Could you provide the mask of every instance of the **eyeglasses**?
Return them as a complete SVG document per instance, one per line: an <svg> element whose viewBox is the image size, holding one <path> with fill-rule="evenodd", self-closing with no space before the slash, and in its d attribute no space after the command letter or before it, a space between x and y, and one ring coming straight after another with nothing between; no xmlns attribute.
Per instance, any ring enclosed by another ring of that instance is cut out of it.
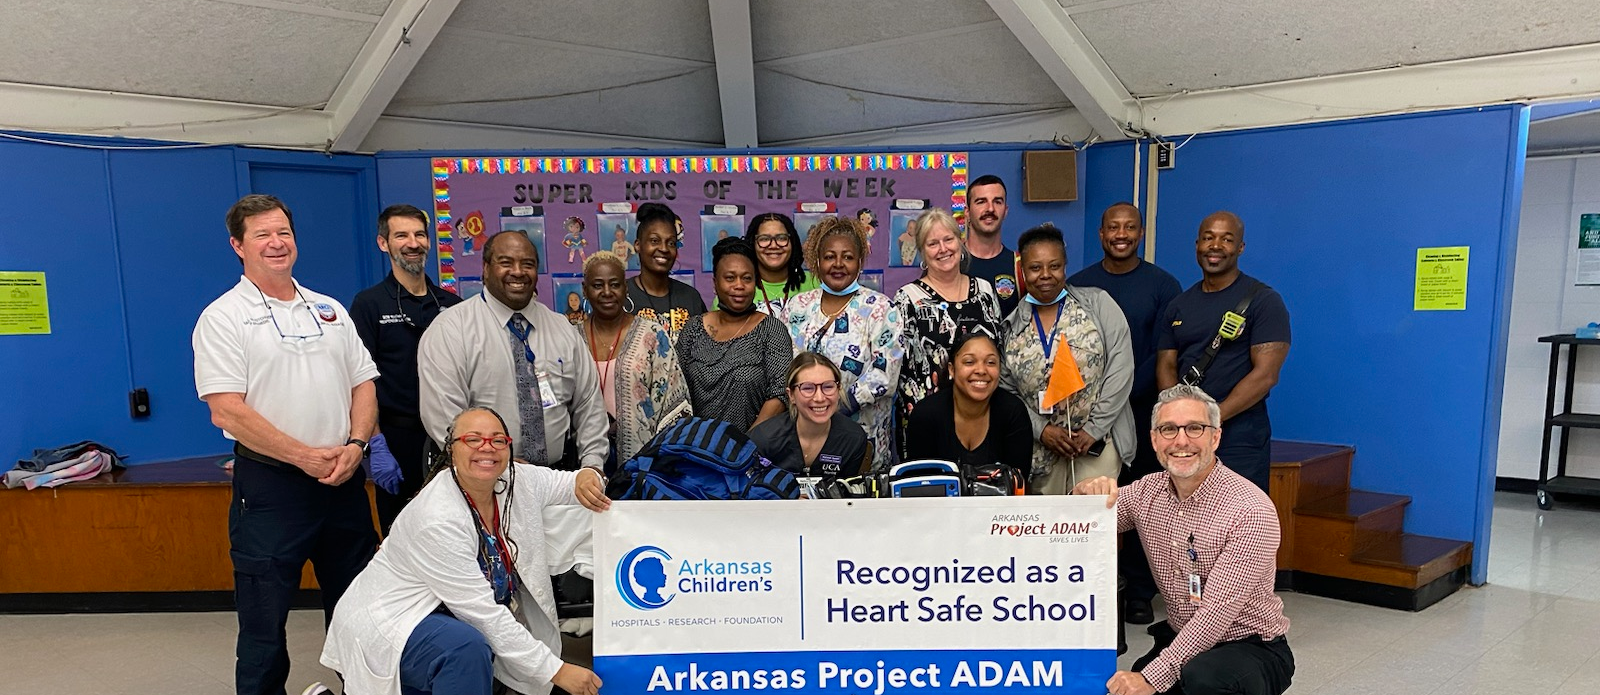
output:
<svg viewBox="0 0 1600 695"><path fill-rule="evenodd" d="M774 246L785 247L790 245L790 238L786 233L779 235L758 235L755 239L756 245L762 247L769 247Z"/></svg>
<svg viewBox="0 0 1600 695"><path fill-rule="evenodd" d="M473 434L456 437L453 441L459 442L467 446L471 449L481 449L485 443L489 444L491 449L497 451L506 449L512 442L511 438L505 435L497 435L486 438L482 436Z"/></svg>
<svg viewBox="0 0 1600 695"><path fill-rule="evenodd" d="M1191 423L1186 425L1162 424L1153 428L1162 438L1170 440L1175 438L1180 430L1190 439L1196 439L1204 435L1208 430L1219 429L1208 424L1198 423Z"/></svg>
<svg viewBox="0 0 1600 695"><path fill-rule="evenodd" d="M300 291L297 286L295 290L298 297L312 319L312 324L318 331L314 334L299 335L295 334L285 334L277 320L271 306L262 290L256 285L261 299L280 338L281 343L292 345L298 345L313 342L320 339L324 336L324 330L309 302Z"/></svg>
<svg viewBox="0 0 1600 695"><path fill-rule="evenodd" d="M802 397L811 398L820 391L824 397L832 397L836 395L838 388L838 382L834 381L825 381L827 382L803 383L794 384L791 388L796 390Z"/></svg>

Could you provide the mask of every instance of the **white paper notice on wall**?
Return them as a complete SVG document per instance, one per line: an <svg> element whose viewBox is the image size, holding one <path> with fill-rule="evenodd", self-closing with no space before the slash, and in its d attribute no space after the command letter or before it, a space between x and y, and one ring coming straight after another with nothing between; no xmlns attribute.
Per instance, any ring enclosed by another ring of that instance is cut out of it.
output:
<svg viewBox="0 0 1600 695"><path fill-rule="evenodd" d="M1575 285L1600 285L1600 213L1586 213L1580 215L1577 239L1577 263Z"/></svg>

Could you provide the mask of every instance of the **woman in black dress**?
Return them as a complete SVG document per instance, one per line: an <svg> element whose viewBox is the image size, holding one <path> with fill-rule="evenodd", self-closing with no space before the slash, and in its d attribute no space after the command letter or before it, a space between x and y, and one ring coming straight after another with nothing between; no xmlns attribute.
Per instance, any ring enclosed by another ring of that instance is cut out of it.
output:
<svg viewBox="0 0 1600 695"><path fill-rule="evenodd" d="M778 319L756 311L757 260L753 248L742 238L732 237L718 242L713 249L714 280L719 309L690 318L674 345L688 387L691 406L695 416L725 421L746 432L755 424L783 412L787 369L794 348L785 325Z"/></svg>

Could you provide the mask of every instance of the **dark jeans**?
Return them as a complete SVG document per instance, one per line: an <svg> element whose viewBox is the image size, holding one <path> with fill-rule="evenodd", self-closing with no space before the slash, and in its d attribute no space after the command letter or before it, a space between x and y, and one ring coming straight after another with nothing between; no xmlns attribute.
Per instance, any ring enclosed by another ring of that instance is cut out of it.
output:
<svg viewBox="0 0 1600 695"><path fill-rule="evenodd" d="M235 687L241 695L275 695L284 693L290 667L285 632L287 617L307 559L311 561L321 590L326 620L330 620L341 595L374 554L377 539L365 490L366 474L358 467L352 479L337 487L323 485L295 467L271 465L236 456L229 520L229 530L239 628Z"/></svg>
<svg viewBox="0 0 1600 695"><path fill-rule="evenodd" d="M486 640L479 631L454 617L438 612L426 616L411 633L402 651L399 669L402 695L489 695L493 688L493 653Z"/></svg>
<svg viewBox="0 0 1600 695"><path fill-rule="evenodd" d="M1251 481L1264 491L1268 490L1270 475L1270 455L1271 425L1267 410L1263 405L1239 414L1223 423L1223 433L1216 455L1229 469Z"/></svg>
<svg viewBox="0 0 1600 695"><path fill-rule="evenodd" d="M425 449L428 436L420 420L415 418L386 416L380 413L380 430L383 434L391 452L399 465L403 478L399 487L399 495L391 494L380 488L375 492L380 528L385 536L402 509L422 488L426 472L426 454Z"/></svg>
<svg viewBox="0 0 1600 695"><path fill-rule="evenodd" d="M1267 642L1258 635L1243 639L1221 643L1193 658L1181 668L1179 683L1164 692L1170 695L1279 695L1289 688L1295 669L1293 656L1284 635ZM1133 664L1132 670L1138 673L1175 640L1176 634L1165 620L1152 626L1150 632L1155 638L1155 646Z"/></svg>

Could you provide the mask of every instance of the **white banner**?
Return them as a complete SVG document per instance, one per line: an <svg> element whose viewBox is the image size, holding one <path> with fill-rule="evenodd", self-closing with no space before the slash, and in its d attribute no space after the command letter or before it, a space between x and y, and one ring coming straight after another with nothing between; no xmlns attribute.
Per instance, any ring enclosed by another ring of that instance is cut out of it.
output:
<svg viewBox="0 0 1600 695"><path fill-rule="evenodd" d="M779 690L800 693L896 693L962 691L1021 693L1104 693L1104 683L1116 669L1116 518L1102 497L1030 496L1015 497L729 502L616 502L610 511L595 516L596 588L595 668L610 693Z"/></svg>

